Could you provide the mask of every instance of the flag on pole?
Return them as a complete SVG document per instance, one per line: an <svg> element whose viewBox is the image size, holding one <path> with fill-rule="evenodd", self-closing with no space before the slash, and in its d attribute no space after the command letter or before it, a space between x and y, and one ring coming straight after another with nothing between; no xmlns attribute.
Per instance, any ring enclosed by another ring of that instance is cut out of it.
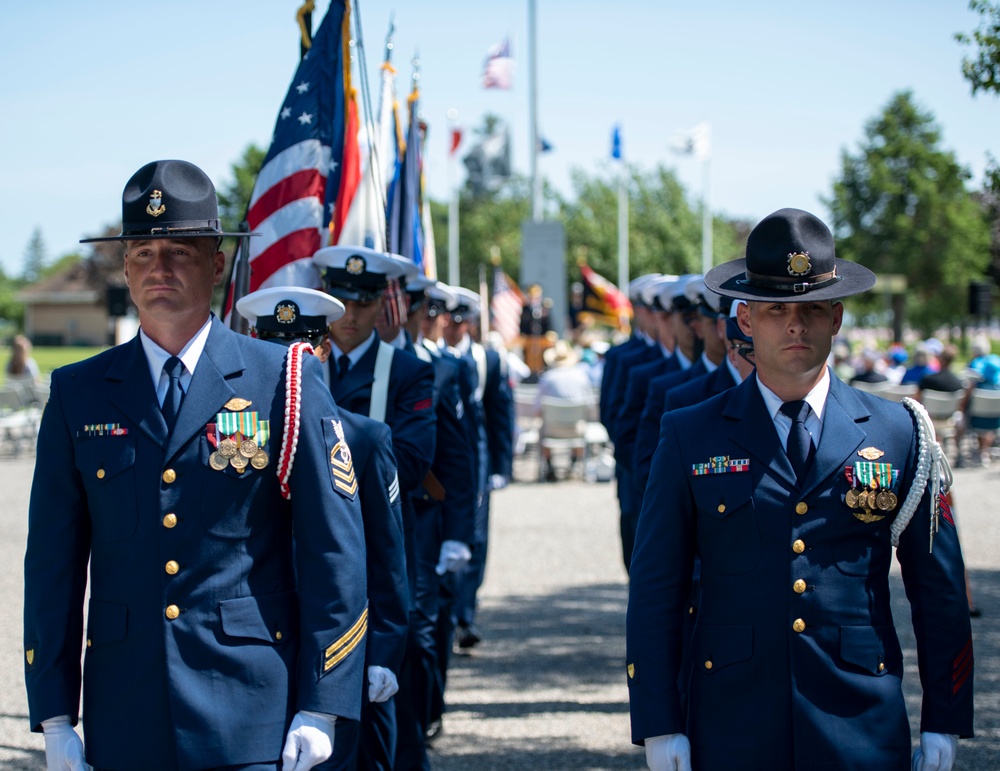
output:
<svg viewBox="0 0 1000 771"><path fill-rule="evenodd" d="M333 209L333 218L330 224L332 244L347 243L341 239L344 225L358 190L361 179L358 110L356 93L350 88L347 103L347 114L339 189Z"/></svg>
<svg viewBox="0 0 1000 771"><path fill-rule="evenodd" d="M376 129L378 162L382 179L387 187L391 182L396 172L396 166L402 141L401 131L398 114L398 103L395 88L396 71L388 59L391 48L387 47L386 59L381 67L381 84L378 123Z"/></svg>
<svg viewBox="0 0 1000 771"><path fill-rule="evenodd" d="M493 271L492 298L490 302L490 312L492 320L492 328L499 332L506 344L510 344L518 338L520 330L520 318L526 299L516 282L511 278L497 265Z"/></svg>
<svg viewBox="0 0 1000 771"><path fill-rule="evenodd" d="M484 88L489 89L493 88L505 90L511 89L513 85L514 63L510 49L509 38L505 38L501 43L493 46L488 50L487 57L484 63L483 79L482 83Z"/></svg>
<svg viewBox="0 0 1000 771"><path fill-rule="evenodd" d="M498 191L511 176L510 149L509 133L504 127L483 138L462 160L467 170L469 184L475 196Z"/></svg>
<svg viewBox="0 0 1000 771"><path fill-rule="evenodd" d="M594 322L619 329L624 329L627 325L628 320L632 318L632 306L627 296L608 280L594 271L582 262L579 266L584 285L583 310L580 315L589 315Z"/></svg>
<svg viewBox="0 0 1000 771"><path fill-rule="evenodd" d="M424 272L423 249L423 236L421 224L421 161L420 122L417 116L419 94L415 84L409 97L409 123L406 141L401 160L397 165L398 172L392 186L387 217L388 223L387 251L409 258Z"/></svg>
<svg viewBox="0 0 1000 771"><path fill-rule="evenodd" d="M451 132L451 137L449 155L454 155L461 143L462 137L462 130L454 127Z"/></svg>
<svg viewBox="0 0 1000 771"><path fill-rule="evenodd" d="M622 146L620 125L616 124L613 129L612 140L611 155L612 159L618 160L622 160Z"/></svg>
<svg viewBox="0 0 1000 771"><path fill-rule="evenodd" d="M691 155L699 160L704 160L710 157L711 151L711 128L709 122L702 122L690 130L676 133L671 140L671 149L676 153L684 155Z"/></svg>
<svg viewBox="0 0 1000 771"><path fill-rule="evenodd" d="M260 233L261 237L251 239L249 254L249 291L276 285L318 286L318 273L311 261L311 255L328 241L329 226L338 193L343 159L345 123L345 47L348 37L349 14L344 0L331 0L331 4L307 52L299 64L276 120L272 142L254 186L247 218L251 229ZM228 317L236 300L235 292L229 291L224 314Z"/></svg>

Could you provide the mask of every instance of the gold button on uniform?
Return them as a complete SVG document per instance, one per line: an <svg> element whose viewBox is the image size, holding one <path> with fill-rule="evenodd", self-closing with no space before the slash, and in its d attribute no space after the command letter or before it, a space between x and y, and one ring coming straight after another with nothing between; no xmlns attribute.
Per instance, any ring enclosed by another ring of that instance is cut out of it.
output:
<svg viewBox="0 0 1000 771"><path fill-rule="evenodd" d="M717 507L718 513L724 513L726 510L726 506L723 504L721 504Z"/></svg>
<svg viewBox="0 0 1000 771"><path fill-rule="evenodd" d="M795 508L796 513L800 515L804 515L808 510L808 505L804 502L799 502Z"/></svg>
<svg viewBox="0 0 1000 771"><path fill-rule="evenodd" d="M173 575L177 574L179 570L179 565L175 560L171 560L166 563L165 568L166 573Z"/></svg>
<svg viewBox="0 0 1000 771"><path fill-rule="evenodd" d="M695 612L695 607L693 606L689 606L689 610L688 611L689 615L693 615Z"/></svg>
<svg viewBox="0 0 1000 771"><path fill-rule="evenodd" d="M793 623L793 629L795 632L800 633L804 631L806 627L805 622L801 619L796 619Z"/></svg>
<svg viewBox="0 0 1000 771"><path fill-rule="evenodd" d="M102 479L106 476L105 469L101 468L97 470L96 475L98 479Z"/></svg>
<svg viewBox="0 0 1000 771"><path fill-rule="evenodd" d="M173 513L169 513L165 515L162 521L163 526L169 529L175 527L178 521L176 515Z"/></svg>
<svg viewBox="0 0 1000 771"><path fill-rule="evenodd" d="M283 636L281 632L282 631L277 631L275 635L275 639L279 641L281 640Z"/></svg>
<svg viewBox="0 0 1000 771"><path fill-rule="evenodd" d="M884 663L880 663L878 666L878 671L880 672L884 671L885 667Z"/></svg>
<svg viewBox="0 0 1000 771"><path fill-rule="evenodd" d="M707 660L704 665L707 670L711 670L713 666L713 662L711 660Z"/></svg>
<svg viewBox="0 0 1000 771"><path fill-rule="evenodd" d="M793 542L792 546L792 550L797 554L802 554L805 550L805 543L800 539L798 539Z"/></svg>
<svg viewBox="0 0 1000 771"><path fill-rule="evenodd" d="M171 620L176 619L180 615L180 611L177 605L170 605L166 608L165 613L166 617Z"/></svg>
<svg viewBox="0 0 1000 771"><path fill-rule="evenodd" d="M88 638L86 644L88 648L92 647L92 640Z"/></svg>
<svg viewBox="0 0 1000 771"><path fill-rule="evenodd" d="M805 592L807 587L805 581L801 579L797 579L793 585L793 589L796 593L801 594Z"/></svg>
<svg viewBox="0 0 1000 771"><path fill-rule="evenodd" d="M175 481L177 476L175 471L172 469L166 469L162 475L162 479L165 483L170 484Z"/></svg>

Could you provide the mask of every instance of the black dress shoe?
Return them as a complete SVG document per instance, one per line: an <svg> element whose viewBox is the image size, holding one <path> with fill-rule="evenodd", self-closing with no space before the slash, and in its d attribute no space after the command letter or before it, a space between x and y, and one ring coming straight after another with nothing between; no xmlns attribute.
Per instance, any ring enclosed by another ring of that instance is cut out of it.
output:
<svg viewBox="0 0 1000 771"><path fill-rule="evenodd" d="M979 609L974 607L970 609L969 614L971 618L980 618L982 615L982 611Z"/></svg>
<svg viewBox="0 0 1000 771"><path fill-rule="evenodd" d="M432 744L443 732L443 725L441 719L437 719L430 722L425 734L425 741L428 746Z"/></svg>
<svg viewBox="0 0 1000 771"><path fill-rule="evenodd" d="M480 642L482 639L474 625L467 626L461 624L456 627L455 636L459 649L468 649L473 647Z"/></svg>

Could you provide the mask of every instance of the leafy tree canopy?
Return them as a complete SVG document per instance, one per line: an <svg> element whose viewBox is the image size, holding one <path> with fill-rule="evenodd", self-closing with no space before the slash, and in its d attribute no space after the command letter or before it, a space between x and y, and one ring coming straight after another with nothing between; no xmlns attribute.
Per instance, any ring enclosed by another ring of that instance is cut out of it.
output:
<svg viewBox="0 0 1000 771"><path fill-rule="evenodd" d="M971 34L959 33L954 36L963 45L975 48L973 56L969 58L964 58L962 64L962 74L970 84L974 95L980 91L1000 93L1000 3L992 2L988 0L970 0L969 8L980 15L979 26Z"/></svg>

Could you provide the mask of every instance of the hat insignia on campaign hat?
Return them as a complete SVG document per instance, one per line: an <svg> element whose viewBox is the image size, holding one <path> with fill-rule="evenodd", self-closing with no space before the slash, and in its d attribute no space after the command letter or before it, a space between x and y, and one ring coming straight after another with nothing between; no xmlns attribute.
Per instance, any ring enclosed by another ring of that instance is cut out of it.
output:
<svg viewBox="0 0 1000 771"><path fill-rule="evenodd" d="M162 202L162 192L159 190L154 190L150 196L149 202L146 208L147 213L154 217L158 217L166 211L166 207Z"/></svg>
<svg viewBox="0 0 1000 771"><path fill-rule="evenodd" d="M275 317L278 322L284 324L289 324L294 323L298 315L298 307L293 301L284 301L276 305L275 310Z"/></svg>
<svg viewBox="0 0 1000 771"><path fill-rule="evenodd" d="M346 261L345 270L352 275L360 275L365 272L366 264L364 257L356 255L351 257Z"/></svg>
<svg viewBox="0 0 1000 771"><path fill-rule="evenodd" d="M793 276L803 276L808 275L811 269L811 265L808 252L793 252L788 254L788 273Z"/></svg>

